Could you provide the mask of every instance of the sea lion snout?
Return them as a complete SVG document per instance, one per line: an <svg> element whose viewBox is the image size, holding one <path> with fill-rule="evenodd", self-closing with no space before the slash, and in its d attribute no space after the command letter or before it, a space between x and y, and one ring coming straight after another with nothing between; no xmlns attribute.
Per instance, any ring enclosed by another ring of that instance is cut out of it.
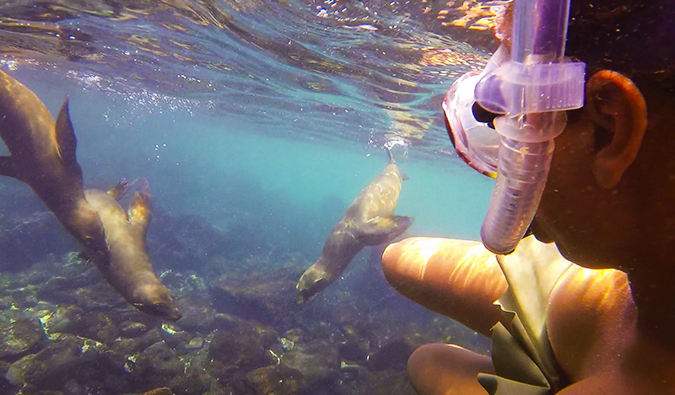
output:
<svg viewBox="0 0 675 395"><path fill-rule="evenodd" d="M136 290L134 294L134 299L136 299L133 303L134 306L145 313L163 318L168 320L175 321L179 320L182 316L167 288L160 283L145 285Z"/></svg>
<svg viewBox="0 0 675 395"><path fill-rule="evenodd" d="M311 299L330 285L331 281L328 280L327 275L323 269L322 271L323 266L315 264L306 271L302 275L296 286L296 289L298 293L297 303L300 304L306 303Z"/></svg>

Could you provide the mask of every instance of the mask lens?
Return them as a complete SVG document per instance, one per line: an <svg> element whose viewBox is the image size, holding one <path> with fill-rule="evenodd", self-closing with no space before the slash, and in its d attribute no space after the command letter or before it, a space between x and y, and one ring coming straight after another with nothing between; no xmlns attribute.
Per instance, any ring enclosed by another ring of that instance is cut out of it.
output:
<svg viewBox="0 0 675 395"><path fill-rule="evenodd" d="M492 127L491 122L495 115L483 110L477 121L474 111L475 100L474 95L475 87L481 76L479 72L469 72L455 81L444 98L443 107L446 119L446 125L449 136L457 152L458 156L474 169L485 175L495 178L497 174L498 156L498 151L500 143L500 136Z"/></svg>

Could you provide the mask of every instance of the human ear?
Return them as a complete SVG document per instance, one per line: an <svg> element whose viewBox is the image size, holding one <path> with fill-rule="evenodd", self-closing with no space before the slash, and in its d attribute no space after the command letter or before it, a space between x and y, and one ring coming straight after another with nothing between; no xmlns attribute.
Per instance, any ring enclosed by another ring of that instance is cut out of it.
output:
<svg viewBox="0 0 675 395"><path fill-rule="evenodd" d="M603 70L593 75L586 85L586 107L593 123L611 133L610 141L597 153L593 166L593 173L597 182L601 187L609 189L614 188L618 183L626 170L636 158L644 135L647 123L647 111L645 101L641 93L631 80L619 73L607 70Z"/></svg>

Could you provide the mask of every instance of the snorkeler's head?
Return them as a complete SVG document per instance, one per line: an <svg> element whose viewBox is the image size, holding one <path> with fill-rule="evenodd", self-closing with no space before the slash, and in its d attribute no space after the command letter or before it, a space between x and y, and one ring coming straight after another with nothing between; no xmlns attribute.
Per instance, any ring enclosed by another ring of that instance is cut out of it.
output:
<svg viewBox="0 0 675 395"><path fill-rule="evenodd" d="M568 259L589 267L610 267L629 270L638 253L635 243L655 245L654 241L675 232L662 226L669 217L671 206L663 196L670 196L670 183L659 183L672 177L672 137L668 138L668 131L673 122L673 80L675 65L675 46L671 45L675 6L659 4L646 5L636 1L603 0L598 2L572 2L566 55L587 63L584 108L567 112L568 120L563 131L556 139L550 173L531 228L539 238L556 242ZM479 106L453 101L450 92L444 103L449 129L460 157L482 173L494 176L497 172L500 139L485 139L494 133L494 115ZM473 134L455 131L452 123L467 120ZM510 24L505 22L500 32L505 42L510 40ZM448 111L452 104L464 105L467 110L462 113ZM644 213L659 209L660 214L647 222ZM640 181L650 180L651 187L646 188ZM644 203L637 201L641 195Z"/></svg>

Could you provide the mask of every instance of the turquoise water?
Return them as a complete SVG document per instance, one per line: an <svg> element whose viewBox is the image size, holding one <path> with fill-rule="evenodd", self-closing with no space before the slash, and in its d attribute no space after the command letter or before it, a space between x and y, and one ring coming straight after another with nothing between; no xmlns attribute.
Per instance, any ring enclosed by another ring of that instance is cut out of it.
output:
<svg viewBox="0 0 675 395"><path fill-rule="evenodd" d="M175 214L183 213L200 214L218 226L224 226L233 210L228 207L228 201L236 205L242 194L239 188L243 183L260 195L256 201L264 215L254 220L262 226L267 222L301 230L306 224L312 230L319 226L325 239L335 222L360 190L380 173L387 161L384 149L355 142L337 142L294 140L285 135L283 123L273 126L257 123L256 119L232 121L226 117L213 116L183 105L173 109L165 102L149 103L131 99L120 100L118 95L42 80L33 84L28 72L24 80L45 102L55 115L65 95L71 98L71 115L78 138L78 157L83 168L88 188L106 188L121 178L148 177L154 196L164 208ZM397 213L415 217L415 222L408 232L410 236L439 236L476 239L493 185L492 180L478 174L455 158L441 157L432 160L415 156L415 147L395 146L393 151L400 168L410 178L404 182ZM321 224L293 223L304 218L304 212L316 212ZM335 202L330 213L325 206L330 201ZM278 129L281 137L272 137ZM317 254L321 246L313 246Z"/></svg>

